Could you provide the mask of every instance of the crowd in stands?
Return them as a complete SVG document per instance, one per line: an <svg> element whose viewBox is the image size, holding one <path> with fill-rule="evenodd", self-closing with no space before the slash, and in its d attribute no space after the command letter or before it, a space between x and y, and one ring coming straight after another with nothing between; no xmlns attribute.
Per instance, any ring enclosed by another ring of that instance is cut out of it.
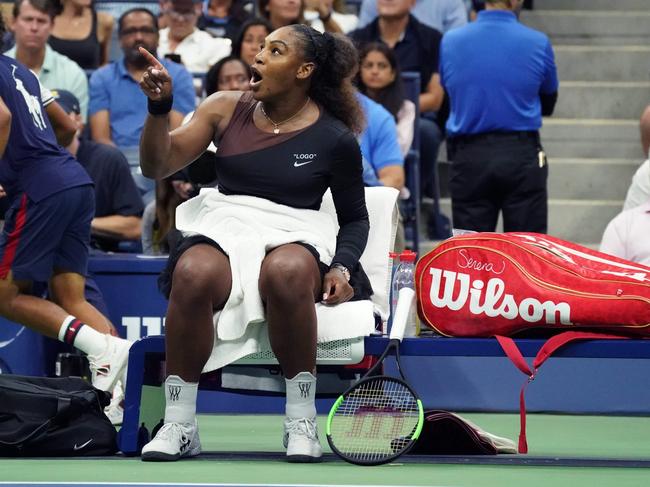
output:
<svg viewBox="0 0 650 487"><path fill-rule="evenodd" d="M489 88L465 91L478 77L461 70L462 66L472 66L472 52L491 47L464 43L463 36L475 35L480 40L479 29L454 31L477 19L487 26L488 16L482 18L485 0L363 0L347 6L343 0L162 0L122 12L118 19L106 13L108 3L85 0L15 0L8 24L12 33L4 44L5 54L22 62L36 74L44 88L55 91L55 98L71 119L59 116L54 128L73 122L77 126L73 140L59 140L86 168L96 185L97 214L93 224L93 246L106 251L140 250L140 238L145 252L166 253L175 207L207 184L216 184L210 166L214 156L214 146L187 169L156 185L140 174L138 144L148 107L137 84L147 65L138 48L143 47L155 54L174 79L174 95L170 123L172 130L188 119L199 101L217 91L247 89L255 56L266 36L276 28L295 23L309 25L318 31L347 34L359 48L359 69L356 82L367 125L359 140L364 160L364 180L367 185L389 185L401 190L404 199L409 197L404 163L418 128L421 195L435 199L438 195L438 152L441 142L448 137L449 159L473 157L470 146L476 142L464 127L483 115L472 107L478 103L488 106ZM463 199L475 199L486 190L470 184L459 171L453 173L451 185L455 222L465 229L490 229L500 209L506 216L508 205L522 207L516 195L507 203L508 185L522 182L483 178L499 195L499 201L491 194L483 194L483 207L469 207ZM540 93L543 114L551 114L558 88L551 45L544 35L529 34L545 54ZM635 177L636 190L631 188L626 208L648 202L650 162L646 161ZM539 225L525 229L546 231L546 173L541 174L525 191L539 191L538 198L528 203L542 208ZM420 74L420 94L417 100L407 99L400 76L407 71ZM427 227L431 238L447 238L450 229L439 227L435 210ZM650 107L642 118L642 144L647 155L650 142ZM543 154L538 138L528 141L540 168ZM487 4L504 4L516 12L525 1L507 0ZM539 126L519 123L518 131L535 133ZM516 216L507 216L508 229L521 229ZM484 144L480 148L482 154L497 150ZM120 49L110 45L115 30ZM51 119L58 108L55 104L47 113ZM500 127L485 126L486 132L499 131ZM474 225L473 218L481 218L486 225ZM513 37L522 34L510 25ZM495 142L502 148L508 141ZM521 217L530 220L528 212Z"/></svg>

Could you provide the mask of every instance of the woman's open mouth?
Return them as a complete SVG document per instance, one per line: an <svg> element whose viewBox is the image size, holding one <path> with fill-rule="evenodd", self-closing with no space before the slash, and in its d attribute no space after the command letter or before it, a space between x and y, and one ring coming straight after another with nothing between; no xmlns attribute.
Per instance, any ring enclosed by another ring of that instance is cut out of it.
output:
<svg viewBox="0 0 650 487"><path fill-rule="evenodd" d="M258 87L261 82L263 77L262 76L259 72L256 67L252 66L251 69L252 75L249 84L252 90Z"/></svg>

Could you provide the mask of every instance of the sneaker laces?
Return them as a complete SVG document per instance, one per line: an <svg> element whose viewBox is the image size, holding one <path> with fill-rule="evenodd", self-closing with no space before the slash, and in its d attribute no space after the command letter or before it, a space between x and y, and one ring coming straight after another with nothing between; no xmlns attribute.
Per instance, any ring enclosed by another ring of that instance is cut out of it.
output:
<svg viewBox="0 0 650 487"><path fill-rule="evenodd" d="M170 422L172 423L166 423L160 428L155 437L157 439L168 441L180 437L181 444L187 443L189 437L180 423Z"/></svg>
<svg viewBox="0 0 650 487"><path fill-rule="evenodd" d="M296 434L308 437L310 439L314 440L318 440L317 424L315 420L307 418L299 418L297 419L287 419L285 423L286 431L286 435Z"/></svg>

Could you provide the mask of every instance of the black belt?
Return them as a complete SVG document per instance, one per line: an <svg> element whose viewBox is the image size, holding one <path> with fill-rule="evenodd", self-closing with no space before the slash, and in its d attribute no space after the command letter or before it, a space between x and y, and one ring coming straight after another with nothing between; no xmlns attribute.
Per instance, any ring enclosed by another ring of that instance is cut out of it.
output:
<svg viewBox="0 0 650 487"><path fill-rule="evenodd" d="M487 132L475 134L459 135L450 136L448 140L451 143L466 143L489 142L498 142L508 140L530 140L539 142L539 131L511 131L507 132L503 132Z"/></svg>

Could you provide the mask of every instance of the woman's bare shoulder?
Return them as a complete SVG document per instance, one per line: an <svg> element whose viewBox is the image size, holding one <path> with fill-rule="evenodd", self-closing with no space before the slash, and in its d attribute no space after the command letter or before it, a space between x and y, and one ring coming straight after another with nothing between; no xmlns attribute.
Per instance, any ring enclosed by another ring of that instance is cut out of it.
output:
<svg viewBox="0 0 650 487"><path fill-rule="evenodd" d="M205 117L211 120L223 129L228 125L238 103L245 93L240 91L221 91L213 94L208 97L201 103L197 109L197 114L201 117Z"/></svg>
<svg viewBox="0 0 650 487"><path fill-rule="evenodd" d="M240 91L220 91L214 93L206 98L199 106L199 110L226 115L231 115L237 104L245 93Z"/></svg>

